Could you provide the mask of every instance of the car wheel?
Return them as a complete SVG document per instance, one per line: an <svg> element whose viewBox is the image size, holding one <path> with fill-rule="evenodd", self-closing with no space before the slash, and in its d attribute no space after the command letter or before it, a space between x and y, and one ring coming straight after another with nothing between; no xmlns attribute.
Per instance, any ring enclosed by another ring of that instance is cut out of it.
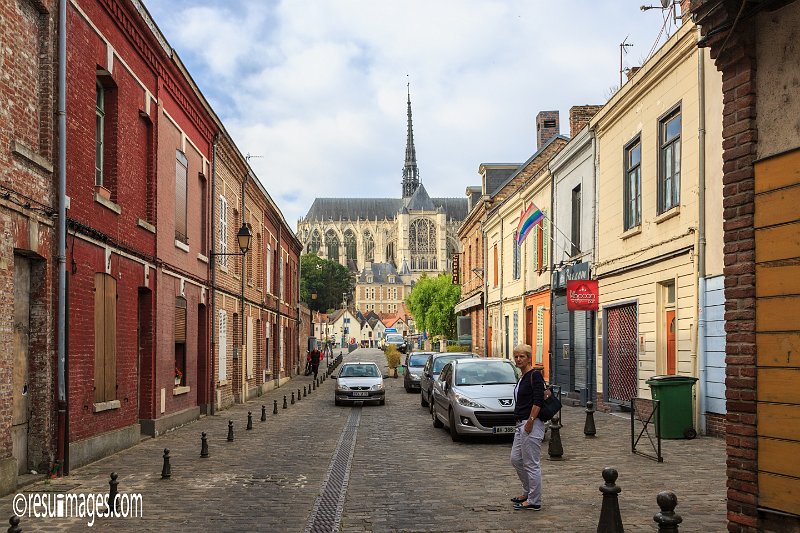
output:
<svg viewBox="0 0 800 533"><path fill-rule="evenodd" d="M432 397L432 390L429 396L429 410L431 414L433 413L434 401Z"/></svg>
<svg viewBox="0 0 800 533"><path fill-rule="evenodd" d="M410 388L406 386L404 386L406 393L410 393L412 392Z"/></svg>
<svg viewBox="0 0 800 533"><path fill-rule="evenodd" d="M379 401L379 405L383 406L384 404L385 406L385 398L380 400Z"/></svg>
<svg viewBox="0 0 800 533"><path fill-rule="evenodd" d="M436 415L435 409L434 409L431 414L432 415L433 427L436 428L442 428L444 424L440 421Z"/></svg>
<svg viewBox="0 0 800 533"><path fill-rule="evenodd" d="M341 404L341 402L339 400L335 399L334 402L335 402L335 406L340 406Z"/></svg>
<svg viewBox="0 0 800 533"><path fill-rule="evenodd" d="M420 399L420 403L422 407L428 407L429 405L428 401L426 399L423 391L421 391Z"/></svg>
<svg viewBox="0 0 800 533"><path fill-rule="evenodd" d="M449 430L451 437L452 441L457 442L461 440L461 436L457 432L454 414L452 408L449 411Z"/></svg>

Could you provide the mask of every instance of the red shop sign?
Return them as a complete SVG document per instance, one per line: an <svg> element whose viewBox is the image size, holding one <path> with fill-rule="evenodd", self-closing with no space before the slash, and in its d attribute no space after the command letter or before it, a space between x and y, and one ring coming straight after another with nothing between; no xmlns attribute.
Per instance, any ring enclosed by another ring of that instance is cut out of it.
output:
<svg viewBox="0 0 800 533"><path fill-rule="evenodd" d="M598 309L599 293L597 280L567 280L567 308L571 311L589 311Z"/></svg>

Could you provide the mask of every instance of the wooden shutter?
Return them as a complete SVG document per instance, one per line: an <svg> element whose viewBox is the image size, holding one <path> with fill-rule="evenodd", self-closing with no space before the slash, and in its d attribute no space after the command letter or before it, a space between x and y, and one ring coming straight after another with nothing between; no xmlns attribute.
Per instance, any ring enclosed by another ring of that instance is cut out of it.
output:
<svg viewBox="0 0 800 533"><path fill-rule="evenodd" d="M101 273L95 273L94 322L95 348L94 391L94 401L97 403L104 401L105 393L105 317L104 309L105 307L105 274Z"/></svg>
<svg viewBox="0 0 800 533"><path fill-rule="evenodd" d="M186 343L186 330L187 310L187 306L185 298L179 297L176 298L175 319L175 330L174 335L175 339L175 343Z"/></svg>
<svg viewBox="0 0 800 533"><path fill-rule="evenodd" d="M493 282L495 288L498 284L498 253L497 244L494 244L493 251Z"/></svg>
<svg viewBox="0 0 800 533"><path fill-rule="evenodd" d="M219 310L219 325L218 348L218 379L222 381L227 379L227 312L224 310Z"/></svg>
<svg viewBox="0 0 800 533"><path fill-rule="evenodd" d="M541 222L543 226L542 251L542 264L541 268L544 270L549 267L549 249L550 227L551 222L549 219L545 218ZM543 213L546 217L547 213L544 209Z"/></svg>
<svg viewBox="0 0 800 533"><path fill-rule="evenodd" d="M531 238L532 236L533 262L534 268L537 272L540 271L541 257L540 253L539 236L539 229L538 225L530 231L532 232Z"/></svg>
<svg viewBox="0 0 800 533"><path fill-rule="evenodd" d="M105 275L105 373L105 401L109 401L116 398L116 320L117 316L116 309L116 299L117 295L116 286L116 279L109 275Z"/></svg>
<svg viewBox="0 0 800 533"><path fill-rule="evenodd" d="M175 207L175 239L188 244L187 229L187 177L188 171L187 164L188 162L183 152L177 151L176 162L175 196L176 200Z"/></svg>
<svg viewBox="0 0 800 533"><path fill-rule="evenodd" d="M95 334L95 363L94 380L95 391L94 398L97 403L113 400L116 396L116 281L112 276L102 273L95 273L95 307L94 312Z"/></svg>
<svg viewBox="0 0 800 533"><path fill-rule="evenodd" d="M228 204L226 199L224 196L220 196L219 225L219 239L218 241L219 253L226 253L228 246ZM227 255L219 255L219 263L224 266L227 266Z"/></svg>

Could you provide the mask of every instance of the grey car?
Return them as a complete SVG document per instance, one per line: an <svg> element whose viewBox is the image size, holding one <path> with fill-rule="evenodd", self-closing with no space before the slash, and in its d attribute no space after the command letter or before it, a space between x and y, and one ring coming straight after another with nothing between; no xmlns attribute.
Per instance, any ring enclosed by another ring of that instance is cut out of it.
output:
<svg viewBox="0 0 800 533"><path fill-rule="evenodd" d="M342 365L338 376L333 376L337 381L335 389L335 405L341 405L346 403L370 401L376 401L383 406L385 402L385 395L384 378L375 362L349 362Z"/></svg>
<svg viewBox="0 0 800 533"><path fill-rule="evenodd" d="M404 376L404 387L407 392L417 391L421 389L421 379L424 366L427 361L434 352L413 352L406 357L406 362L403 366L405 371Z"/></svg>
<svg viewBox="0 0 800 533"><path fill-rule="evenodd" d="M442 369L448 362L458 359L469 358L479 358L477 354L466 352L441 352L432 354L424 366L420 382L421 392L421 397L420 402L422 407L430 407L430 400L432 388L434 383Z"/></svg>
<svg viewBox="0 0 800 533"><path fill-rule="evenodd" d="M453 441L458 441L464 435L513 435L515 428L514 405L514 389L518 380L519 370L507 359L461 359L452 361L445 365L439 377L434 383L432 393L432 417L434 427L447 426Z"/></svg>
<svg viewBox="0 0 800 533"><path fill-rule="evenodd" d="M399 352L403 353L407 353L407 344L404 338L401 334L395 333L387 333L384 340L384 351L391 345L395 346Z"/></svg>

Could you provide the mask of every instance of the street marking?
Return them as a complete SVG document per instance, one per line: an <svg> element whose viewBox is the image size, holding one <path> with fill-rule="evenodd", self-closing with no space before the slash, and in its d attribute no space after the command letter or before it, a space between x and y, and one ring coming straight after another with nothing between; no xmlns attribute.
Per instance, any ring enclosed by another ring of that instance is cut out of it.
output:
<svg viewBox="0 0 800 533"><path fill-rule="evenodd" d="M322 484L319 497L317 498L305 529L305 533L338 533L345 500L362 408L357 406L351 409L350 415L341 435L328 470Z"/></svg>

